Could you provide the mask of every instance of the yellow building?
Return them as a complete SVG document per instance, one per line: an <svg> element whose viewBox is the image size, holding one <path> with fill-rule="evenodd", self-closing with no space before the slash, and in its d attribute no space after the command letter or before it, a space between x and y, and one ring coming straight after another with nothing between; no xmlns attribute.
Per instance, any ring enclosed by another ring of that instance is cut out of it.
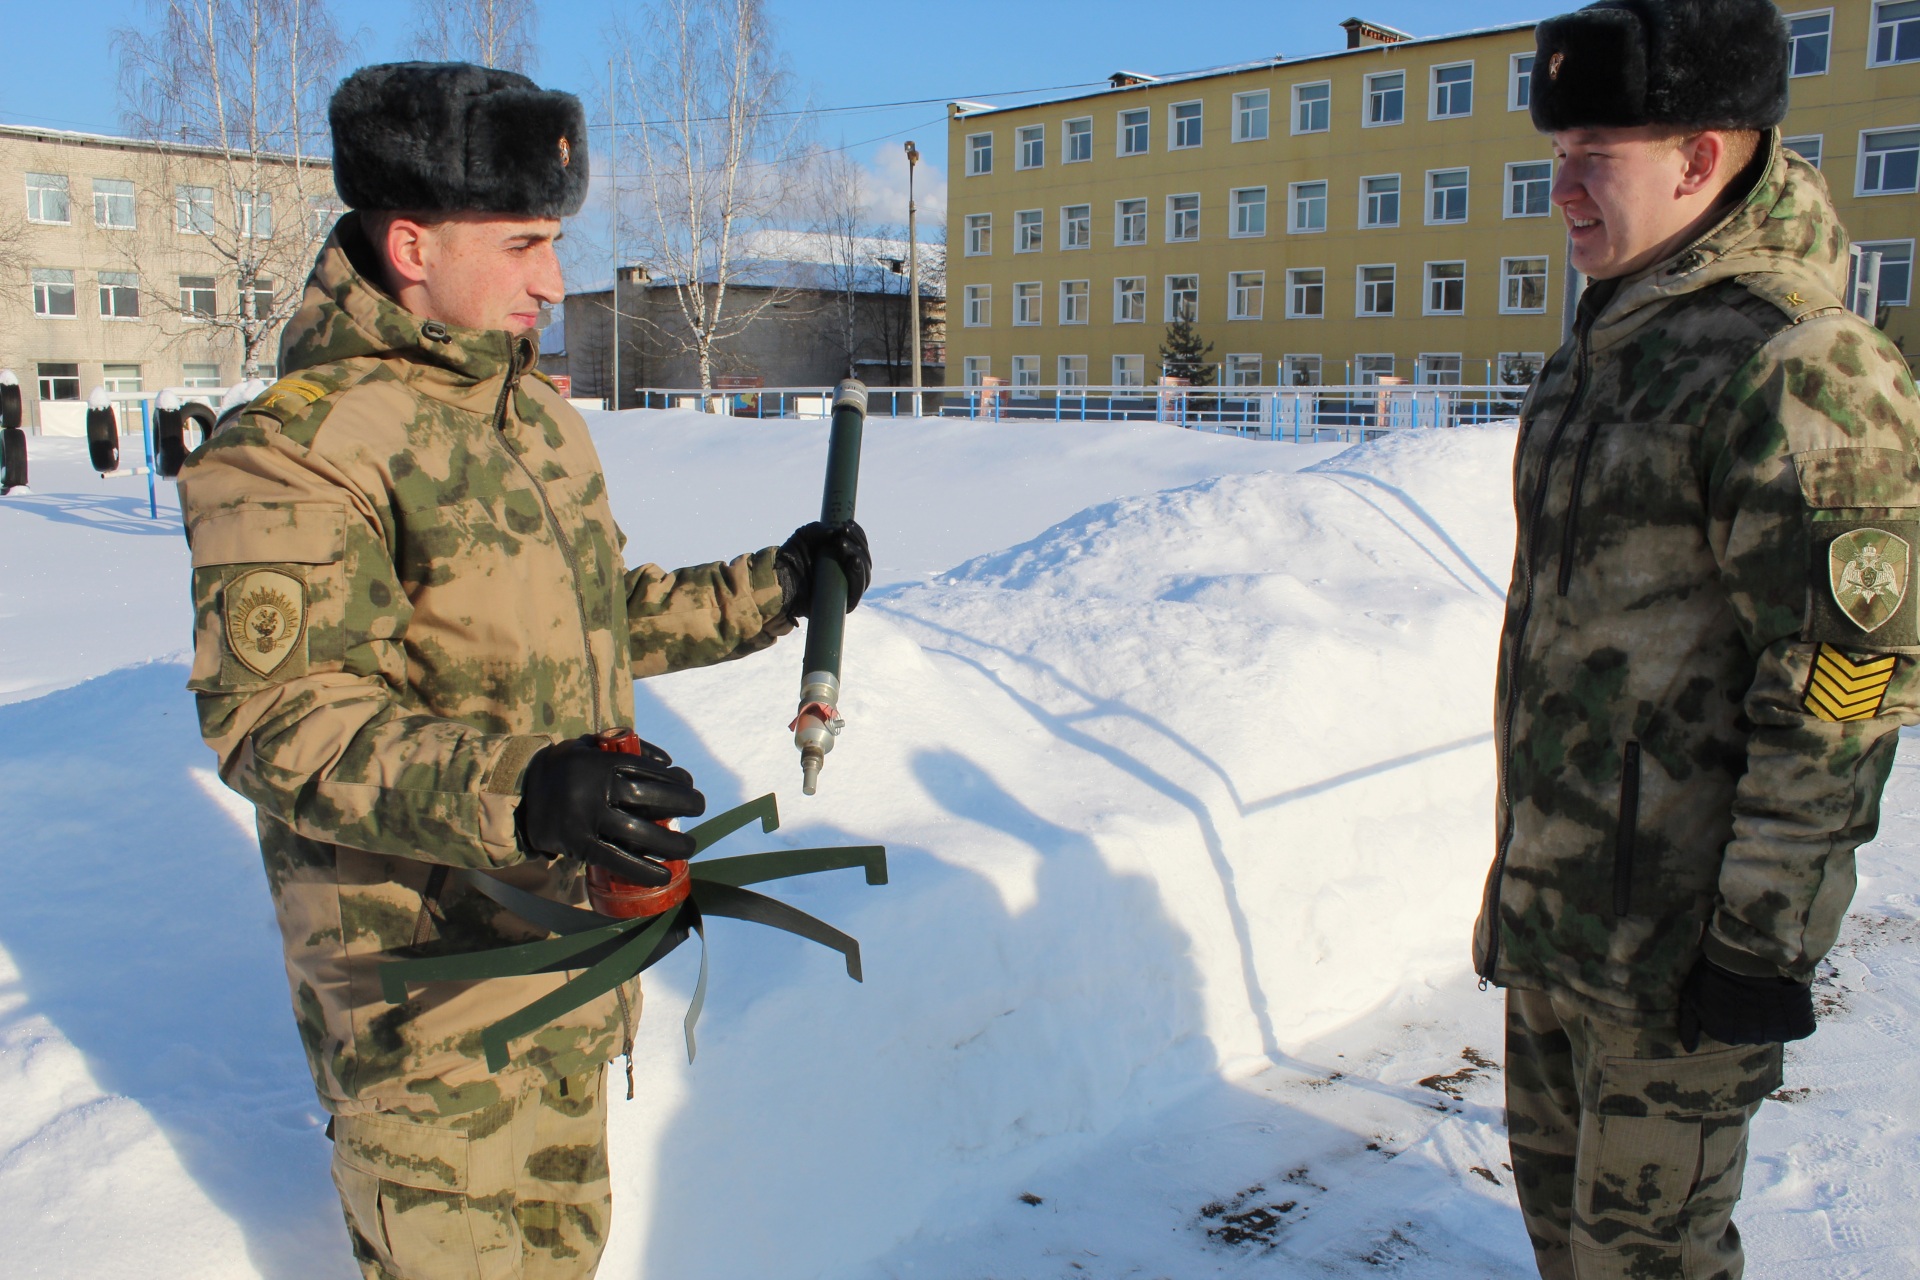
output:
<svg viewBox="0 0 1920 1280"><path fill-rule="evenodd" d="M1423 382L1497 382L1559 345L1566 283L1563 222L1547 200L1553 169L1550 141L1533 130L1525 104L1534 38L1531 23L1428 38L1349 19L1347 50L1293 60L1274 59L1165 78L1121 72L1108 90L1013 109L958 102L950 109L949 359L955 382L994 377L1014 386L1153 384L1168 320L1188 315L1213 350L1222 385L1369 383L1384 373ZM1829 8L1788 11L1795 38L1789 141L1823 168L1849 233L1883 253L1880 292L1890 333L1911 355L1920 339L1909 304L1920 186L1920 0L1840 0Z"/></svg>

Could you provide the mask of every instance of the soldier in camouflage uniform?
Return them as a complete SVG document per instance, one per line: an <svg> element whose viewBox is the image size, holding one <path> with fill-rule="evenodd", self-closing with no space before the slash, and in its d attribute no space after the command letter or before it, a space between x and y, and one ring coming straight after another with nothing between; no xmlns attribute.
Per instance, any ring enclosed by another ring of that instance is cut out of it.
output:
<svg viewBox="0 0 1920 1280"><path fill-rule="evenodd" d="M805 527L782 547L676 571L625 567L599 461L583 420L534 368L538 305L563 297L552 240L586 193L587 137L579 101L511 74L456 64L364 68L343 84L332 105L336 184L350 207L321 253L281 349L282 378L189 461L179 483L193 566L195 656L189 684L224 780L252 803L285 950L296 1020L334 1141L333 1168L357 1261L366 1277L574 1277L594 1272L610 1221L603 1066L631 1046L641 991L633 982L516 1042L504 1071L486 1069L480 1031L564 983L568 973L435 986L394 1007L382 999L377 967L395 954L470 952L545 936L470 886L476 874L580 906L588 861L647 884L665 880L657 859L688 856L691 839L654 821L700 813L704 801L663 752L621 757L595 750L585 734L633 723L632 679L748 655L791 629L817 553L843 559L855 599L871 569L858 528Z"/></svg>
<svg viewBox="0 0 1920 1280"><path fill-rule="evenodd" d="M1841 926L1855 884L1854 851L1873 836L1901 725L1920 720L1920 621L1911 579L1920 532L1919 399L1902 353L1841 305L1849 253L1820 173L1780 144L1787 81L1785 24L1768 0L1609 0L1539 26L1530 110L1561 160L1553 194L1568 220L1573 264L1591 278L1570 340L1547 364L1523 406L1515 473L1518 537L1497 679L1498 844L1474 941L1477 972L1508 990L1507 1097L1513 1171L1543 1277L1740 1277L1744 1259L1734 1223L1752 1113L1781 1082L1782 1042L1813 1032L1810 980Z"/></svg>

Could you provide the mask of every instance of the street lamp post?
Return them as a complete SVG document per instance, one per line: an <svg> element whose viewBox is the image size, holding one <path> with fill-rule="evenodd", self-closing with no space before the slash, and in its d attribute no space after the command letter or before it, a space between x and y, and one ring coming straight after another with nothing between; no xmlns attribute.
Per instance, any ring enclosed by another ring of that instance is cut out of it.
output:
<svg viewBox="0 0 1920 1280"><path fill-rule="evenodd" d="M922 364L917 267L916 207L913 194L914 175L919 155L914 142L910 140L904 144L909 167L908 251L909 281L909 356L911 367L911 377L913 413L916 418L922 414Z"/></svg>

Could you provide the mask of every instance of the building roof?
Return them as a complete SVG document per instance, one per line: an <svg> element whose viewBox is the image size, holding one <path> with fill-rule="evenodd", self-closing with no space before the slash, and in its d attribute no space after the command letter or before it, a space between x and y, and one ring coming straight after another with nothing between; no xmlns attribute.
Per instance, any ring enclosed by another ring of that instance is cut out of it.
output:
<svg viewBox="0 0 1920 1280"><path fill-rule="evenodd" d="M24 125L0 123L0 137L71 146L180 155L193 155L224 159L227 155L242 153L243 149L224 150L218 147L195 144L169 142ZM298 163L327 168L331 167L330 157L323 154L296 155L263 151L261 159L287 163Z"/></svg>
<svg viewBox="0 0 1920 1280"><path fill-rule="evenodd" d="M1116 74L1110 87L1006 106L957 102L948 105L952 119L971 119L993 114L1019 111L1150 89L1223 77L1282 66L1291 67L1335 59L1370 56L1467 39L1530 30L1538 24L1530 21L1472 29L1381 44L1369 44L1289 59L1281 55L1189 71L1166 73L1134 82L1118 83L1141 73Z"/></svg>

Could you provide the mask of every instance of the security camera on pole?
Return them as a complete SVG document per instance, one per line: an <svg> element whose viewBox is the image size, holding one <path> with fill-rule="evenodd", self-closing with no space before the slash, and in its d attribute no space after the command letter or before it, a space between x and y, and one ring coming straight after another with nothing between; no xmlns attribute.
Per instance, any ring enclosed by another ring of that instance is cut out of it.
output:
<svg viewBox="0 0 1920 1280"><path fill-rule="evenodd" d="M16 375L11 369L0 370L0 497L15 492L28 493L28 463L25 436L22 424L22 398Z"/></svg>

